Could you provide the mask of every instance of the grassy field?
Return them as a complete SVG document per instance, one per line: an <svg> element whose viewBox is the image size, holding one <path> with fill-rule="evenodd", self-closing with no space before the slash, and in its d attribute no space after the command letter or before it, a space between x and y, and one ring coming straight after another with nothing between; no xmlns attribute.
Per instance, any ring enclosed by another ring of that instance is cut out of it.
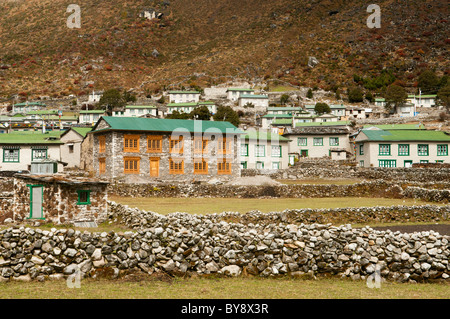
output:
<svg viewBox="0 0 450 319"><path fill-rule="evenodd" d="M199 214L220 213L226 211L245 213L252 210L258 210L262 212L278 211L282 211L286 209L317 208L361 207L404 205L421 205L427 203L422 201L411 199L368 198L345 197L343 198L296 198L274 199L253 199L231 198L135 198L111 196L110 200L133 207L162 214L167 214L173 212L186 212L194 214Z"/></svg>
<svg viewBox="0 0 450 319"><path fill-rule="evenodd" d="M245 278L191 278L187 279L177 278L169 280L109 280L103 279L99 280L89 279L81 280L80 288L68 288L65 280L23 283L14 282L0 283L0 299L7 299L116 299L319 299L407 299L421 298L446 299L450 297L448 284L403 284L391 282L382 282L380 288L372 289L367 286L365 281L352 281L348 279L326 279L310 280L286 278Z"/></svg>

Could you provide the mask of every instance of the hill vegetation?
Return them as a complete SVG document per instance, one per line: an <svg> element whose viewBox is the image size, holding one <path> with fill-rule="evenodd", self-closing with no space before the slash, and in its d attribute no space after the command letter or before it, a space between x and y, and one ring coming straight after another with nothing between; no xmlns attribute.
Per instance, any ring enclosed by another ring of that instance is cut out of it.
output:
<svg viewBox="0 0 450 319"><path fill-rule="evenodd" d="M434 70L439 78L450 73L448 54L448 4L446 0L378 1L381 11L381 28L367 28L367 2L358 0L250 0L246 1L234 0L154 0L100 1L86 0L81 3L81 28L68 29L66 22L71 13L65 12L71 0L0 0L0 98L17 93L20 97L83 95L92 90L105 90L110 88L133 89L137 94L152 95L165 88L190 87L206 87L239 78L261 83L287 83L294 86L308 86L336 91L357 85L365 91L378 92L393 83L407 88L410 92L416 90L420 74L426 70ZM146 7L162 13L162 18L149 20L138 16ZM310 57L314 57L319 63L308 64Z"/></svg>

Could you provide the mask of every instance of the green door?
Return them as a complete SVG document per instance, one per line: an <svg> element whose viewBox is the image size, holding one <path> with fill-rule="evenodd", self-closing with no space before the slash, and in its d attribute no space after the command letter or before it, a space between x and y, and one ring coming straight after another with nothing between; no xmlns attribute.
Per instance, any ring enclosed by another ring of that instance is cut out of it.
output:
<svg viewBox="0 0 450 319"><path fill-rule="evenodd" d="M42 185L29 185L30 189L30 219L43 219L43 187Z"/></svg>

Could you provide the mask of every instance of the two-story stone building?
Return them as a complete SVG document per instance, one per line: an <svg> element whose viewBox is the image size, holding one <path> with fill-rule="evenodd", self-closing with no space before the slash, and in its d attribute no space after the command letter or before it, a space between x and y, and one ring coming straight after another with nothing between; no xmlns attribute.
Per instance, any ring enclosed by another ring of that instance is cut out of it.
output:
<svg viewBox="0 0 450 319"><path fill-rule="evenodd" d="M239 156L241 131L228 122L146 118L114 117L102 117L89 134L93 137L92 148L92 168L96 176L127 181L138 179L144 181L206 181L212 178L228 180L240 176L240 165Z"/></svg>

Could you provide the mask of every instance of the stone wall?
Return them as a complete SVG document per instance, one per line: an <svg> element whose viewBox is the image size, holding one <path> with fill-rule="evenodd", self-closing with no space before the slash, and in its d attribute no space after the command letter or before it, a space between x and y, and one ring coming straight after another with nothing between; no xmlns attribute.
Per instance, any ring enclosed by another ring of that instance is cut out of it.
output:
<svg viewBox="0 0 450 319"><path fill-rule="evenodd" d="M293 179L316 178L334 179L343 178L349 179L353 178L371 180L384 180L388 181L395 180L425 182L437 182L450 180L450 167L438 167L434 168L430 167L424 168L419 167L407 168L379 168L371 167L365 168L352 166L349 164L341 164L334 161L334 165L329 164L325 165L311 164L307 162L302 163L298 162L295 167L279 171L274 174L268 175L275 179ZM241 170L241 176L252 176L263 173L252 170Z"/></svg>
<svg viewBox="0 0 450 319"><path fill-rule="evenodd" d="M435 184L423 183L412 183L399 181L398 183L380 180L376 180L346 185L327 184L325 185L305 184L281 185L250 185L244 186L222 185L200 184L126 184L118 183L109 185L108 191L112 195L131 197L208 197L231 198L311 198L334 197L376 197L399 198L413 198L436 202L450 202L449 193L449 184L444 182ZM425 187L440 188L440 189L429 190Z"/></svg>
<svg viewBox="0 0 450 319"><path fill-rule="evenodd" d="M106 275L114 278L130 271L139 271L150 275L156 272L162 272L172 275L207 274L269 276L307 276L330 275L355 279L365 279L377 273L383 279L401 282L450 281L449 246L450 236L443 236L432 231L408 234L388 231L378 231L368 227L354 229L349 225L333 226L329 224L308 224L284 222L279 219L286 213L273 213L274 219L267 218L256 222L241 223L239 214L229 213L206 215L195 215L176 213L165 216L130 208L110 202L110 216L112 220L119 220L137 229L132 232L119 233L111 232L94 233L76 231L72 229L57 229L45 230L23 227L0 230L0 281L16 280L23 281L63 278L78 272L82 278ZM224 221L234 217L238 222Z"/></svg>

